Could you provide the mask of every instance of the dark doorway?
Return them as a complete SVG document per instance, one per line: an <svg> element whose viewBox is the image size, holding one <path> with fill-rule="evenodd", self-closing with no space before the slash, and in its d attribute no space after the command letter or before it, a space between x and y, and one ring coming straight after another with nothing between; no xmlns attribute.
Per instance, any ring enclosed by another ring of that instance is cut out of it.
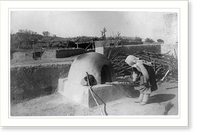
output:
<svg viewBox="0 0 200 138"><path fill-rule="evenodd" d="M33 52L33 59L36 60L41 59L43 52L44 51L39 51L37 52Z"/></svg>
<svg viewBox="0 0 200 138"><path fill-rule="evenodd" d="M111 82L112 81L111 77L111 73L108 65L104 65L102 68L101 73L101 84L105 84L107 82Z"/></svg>

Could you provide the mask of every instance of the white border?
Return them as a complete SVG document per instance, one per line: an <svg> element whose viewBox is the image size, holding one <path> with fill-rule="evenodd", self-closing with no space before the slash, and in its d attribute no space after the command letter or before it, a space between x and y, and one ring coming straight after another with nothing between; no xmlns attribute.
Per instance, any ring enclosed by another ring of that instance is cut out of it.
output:
<svg viewBox="0 0 200 138"><path fill-rule="evenodd" d="M10 1L5 2L1 2L1 54L1 125L4 126L188 126L188 5L187 1L134 1L55 1L41 1L43 2L36 1L20 2ZM32 9L37 10L37 8L45 10L51 9L58 10L62 10L67 8L71 10L75 10L79 9L84 10L122 10L153 11L158 11L160 10L168 12L168 11L172 12L172 9L180 9L180 20L179 25L181 34L179 36L180 43L179 44L179 77L179 93L181 91L181 95L179 94L179 114L180 116L165 117L157 116L149 116L143 117L139 116L129 117L78 117L72 117L68 118L64 117L25 117L27 118L19 117L14 117L10 118L8 113L9 109L8 93L9 89L9 63L10 59L8 54L9 52L8 43L10 31L8 30L9 26L9 9L22 10L27 10ZM2 68L3 64L4 68Z"/></svg>

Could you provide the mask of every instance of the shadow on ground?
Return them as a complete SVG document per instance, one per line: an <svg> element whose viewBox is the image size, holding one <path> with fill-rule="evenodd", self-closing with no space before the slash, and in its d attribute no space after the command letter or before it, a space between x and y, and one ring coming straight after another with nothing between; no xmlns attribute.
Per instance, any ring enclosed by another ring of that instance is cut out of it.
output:
<svg viewBox="0 0 200 138"><path fill-rule="evenodd" d="M176 95L174 94L156 94L158 95L151 96L149 102L150 103L159 103L168 101L174 99Z"/></svg>
<svg viewBox="0 0 200 138"><path fill-rule="evenodd" d="M130 90L128 93L125 93L126 97L133 98L138 98L140 94L140 91L139 90L135 90L131 92Z"/></svg>

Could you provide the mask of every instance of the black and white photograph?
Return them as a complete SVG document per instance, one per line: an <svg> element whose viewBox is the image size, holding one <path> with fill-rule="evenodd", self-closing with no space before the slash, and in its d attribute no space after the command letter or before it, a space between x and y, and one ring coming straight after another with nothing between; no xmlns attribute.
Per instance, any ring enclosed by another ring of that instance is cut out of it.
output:
<svg viewBox="0 0 200 138"><path fill-rule="evenodd" d="M90 127L142 127L161 126L166 127L177 126L184 127L189 125L189 81L189 60L188 55L189 49L188 42L188 3L185 1L57 1L45 1L1 2L0 8L1 30L1 55L1 88L0 99L1 113L0 122L2 126L28 126L32 127L37 126Z"/></svg>
<svg viewBox="0 0 200 138"><path fill-rule="evenodd" d="M10 10L10 116L113 116L129 116L150 115L173 116L179 114L178 75L178 47L179 43L178 22L179 15L178 12L145 11L119 10L112 11L106 10L97 11L93 10L78 10L19 10Z"/></svg>

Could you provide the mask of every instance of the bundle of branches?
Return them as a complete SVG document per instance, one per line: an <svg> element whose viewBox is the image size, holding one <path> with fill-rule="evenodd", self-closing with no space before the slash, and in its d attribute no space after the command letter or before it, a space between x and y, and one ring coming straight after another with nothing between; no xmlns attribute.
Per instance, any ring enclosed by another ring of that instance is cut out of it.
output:
<svg viewBox="0 0 200 138"><path fill-rule="evenodd" d="M107 56L108 58L111 62L113 66L115 73L116 77L126 76L127 75L131 75L132 71L131 67L127 64L126 65L125 60L128 55L124 52L124 48L123 47L120 47L111 49L107 52Z"/></svg>
<svg viewBox="0 0 200 138"><path fill-rule="evenodd" d="M135 56L140 58L141 59L152 63L152 67L154 68L157 79L157 82L170 81L178 81L178 60L175 52L175 56L173 55L169 55L169 52L165 54L159 54L154 52L150 52L144 51L142 52L138 52L134 54Z"/></svg>
<svg viewBox="0 0 200 138"><path fill-rule="evenodd" d="M142 60L144 60L150 62L151 62L153 68L154 68L156 75L157 82L162 83L160 82L169 81L178 81L178 61L177 56L169 55L169 52L165 54L160 54L153 52L145 51L141 51L143 52L136 52L134 55ZM130 66L127 66L129 65L125 63L125 59L128 55L123 51L123 47L119 48L121 49L112 49L108 52L107 56L110 60L112 64L116 74L116 77L124 76L129 75L132 73L132 70Z"/></svg>

